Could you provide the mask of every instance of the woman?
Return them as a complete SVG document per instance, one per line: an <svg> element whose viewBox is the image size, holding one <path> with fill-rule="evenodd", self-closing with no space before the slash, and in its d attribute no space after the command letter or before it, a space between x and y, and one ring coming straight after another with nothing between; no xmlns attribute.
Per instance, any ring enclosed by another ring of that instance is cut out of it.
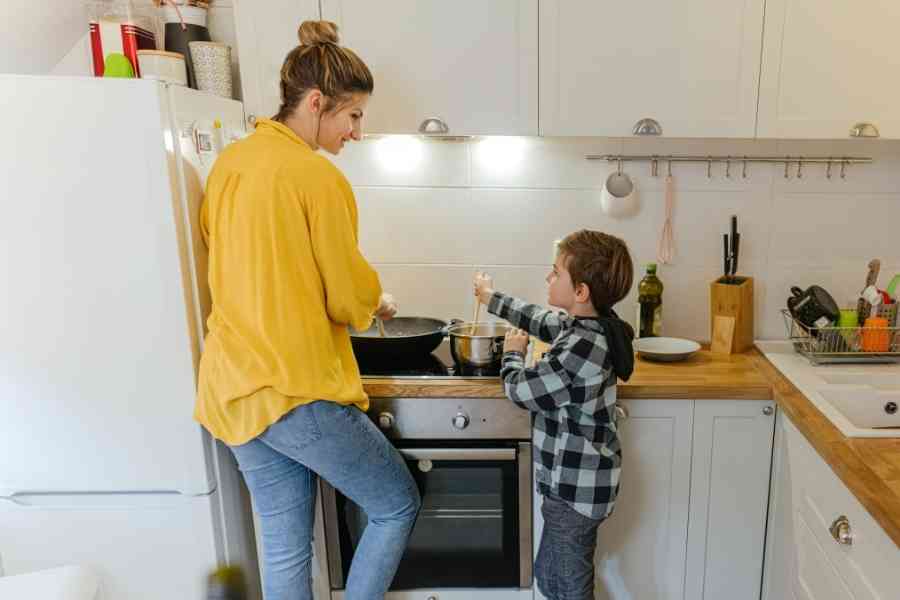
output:
<svg viewBox="0 0 900 600"><path fill-rule="evenodd" d="M195 418L233 451L255 503L263 544L263 578L266 600L312 600L310 566L317 475L322 477L364 509L370 520L356 551L346 585L347 600L382 599L394 575L420 504L417 488L401 457L363 412L369 407L349 340L348 325L360 330L369 327L373 314L388 319L397 311L389 296L383 295L377 275L358 250L356 201L346 178L317 149L337 154L347 140L360 140L362 119L374 83L369 69L352 51L339 46L334 23L305 21L299 28L300 45L288 54L281 71L282 106L273 120L260 120L253 135L228 147L217 160L209 178L200 218L209 249L209 282L213 303L199 379Z"/></svg>

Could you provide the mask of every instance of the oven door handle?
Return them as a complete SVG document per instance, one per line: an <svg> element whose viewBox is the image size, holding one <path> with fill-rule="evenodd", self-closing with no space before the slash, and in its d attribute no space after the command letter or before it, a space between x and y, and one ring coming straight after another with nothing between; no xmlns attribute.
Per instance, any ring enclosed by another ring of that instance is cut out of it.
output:
<svg viewBox="0 0 900 600"><path fill-rule="evenodd" d="M445 461L449 460L460 461L516 461L517 452L515 448L400 448L399 451L404 458L414 460Z"/></svg>

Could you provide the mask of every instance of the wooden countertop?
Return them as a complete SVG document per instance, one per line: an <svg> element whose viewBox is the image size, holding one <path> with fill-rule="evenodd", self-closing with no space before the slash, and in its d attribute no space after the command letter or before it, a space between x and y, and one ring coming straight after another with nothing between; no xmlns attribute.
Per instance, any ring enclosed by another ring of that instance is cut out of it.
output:
<svg viewBox="0 0 900 600"><path fill-rule="evenodd" d="M725 357L710 354L705 348L686 361L677 363L655 363L637 359L634 374L628 383L619 383L618 396L627 399L773 399L896 544L900 548L900 439L872 438L847 438L785 377L758 351ZM502 385L496 380L454 378L445 380L386 379L364 378L364 388L371 397L503 397Z"/></svg>
<svg viewBox="0 0 900 600"><path fill-rule="evenodd" d="M781 409L789 418L836 474L880 525L891 539L900 547L900 438L852 438L844 436L818 408L760 353L755 353L753 359L760 371L772 384L774 398Z"/></svg>
<svg viewBox="0 0 900 600"><path fill-rule="evenodd" d="M771 386L756 367L753 354L748 353L730 356L713 355L705 349L698 352L686 361L674 363L657 363L636 359L634 373L629 381L618 385L618 397L637 399L772 399ZM364 390L372 397L504 397L501 382L496 379L470 379L454 378L442 380L429 380L410 378L363 378Z"/></svg>

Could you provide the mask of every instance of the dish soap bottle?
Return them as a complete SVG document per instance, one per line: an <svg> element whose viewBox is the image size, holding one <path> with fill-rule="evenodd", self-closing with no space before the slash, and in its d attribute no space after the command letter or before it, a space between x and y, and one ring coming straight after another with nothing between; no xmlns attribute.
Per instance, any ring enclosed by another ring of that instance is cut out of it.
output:
<svg viewBox="0 0 900 600"><path fill-rule="evenodd" d="M639 338L648 337L656 337L660 335L662 318L662 300L663 284L656 275L657 265L649 262L646 266L646 273L639 283L638 288L638 299L637 330Z"/></svg>

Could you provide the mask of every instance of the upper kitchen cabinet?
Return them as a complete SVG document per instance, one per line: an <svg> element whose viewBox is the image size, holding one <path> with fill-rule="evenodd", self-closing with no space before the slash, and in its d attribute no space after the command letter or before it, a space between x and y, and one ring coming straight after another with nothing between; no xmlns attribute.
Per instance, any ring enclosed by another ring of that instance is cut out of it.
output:
<svg viewBox="0 0 900 600"><path fill-rule="evenodd" d="M541 134L548 136L631 136L638 121L644 118L656 119L666 137L754 137L763 25L764 0L687 0L680 2L598 2L594 0L540 0L540 84Z"/></svg>
<svg viewBox="0 0 900 600"><path fill-rule="evenodd" d="M240 70L242 86L242 97L248 122L252 125L257 117L270 117L276 114L280 106L280 71L287 53L299 44L298 29L302 21L319 19L318 0L234 0L235 29L240 57Z"/></svg>
<svg viewBox="0 0 900 600"><path fill-rule="evenodd" d="M367 0L321 0L323 18L338 23L342 44L356 51L372 70L375 80L375 90L368 107L364 129L373 133L415 133L426 119L435 118L444 122L448 135L536 135L538 131L538 61L537 0L459 0L440 2L423 2L415 0L396 0L386 3ZM435 133L441 126L433 122Z"/></svg>
<svg viewBox="0 0 900 600"><path fill-rule="evenodd" d="M897 41L897 32L900 27L900 3L883 1L873 2L822 2L818 0L768 0L759 113L759 137L780 138L829 139L847 138L859 123L873 124L884 138L900 138L900 77L900 45ZM875 135L873 128L863 128L861 138Z"/></svg>

